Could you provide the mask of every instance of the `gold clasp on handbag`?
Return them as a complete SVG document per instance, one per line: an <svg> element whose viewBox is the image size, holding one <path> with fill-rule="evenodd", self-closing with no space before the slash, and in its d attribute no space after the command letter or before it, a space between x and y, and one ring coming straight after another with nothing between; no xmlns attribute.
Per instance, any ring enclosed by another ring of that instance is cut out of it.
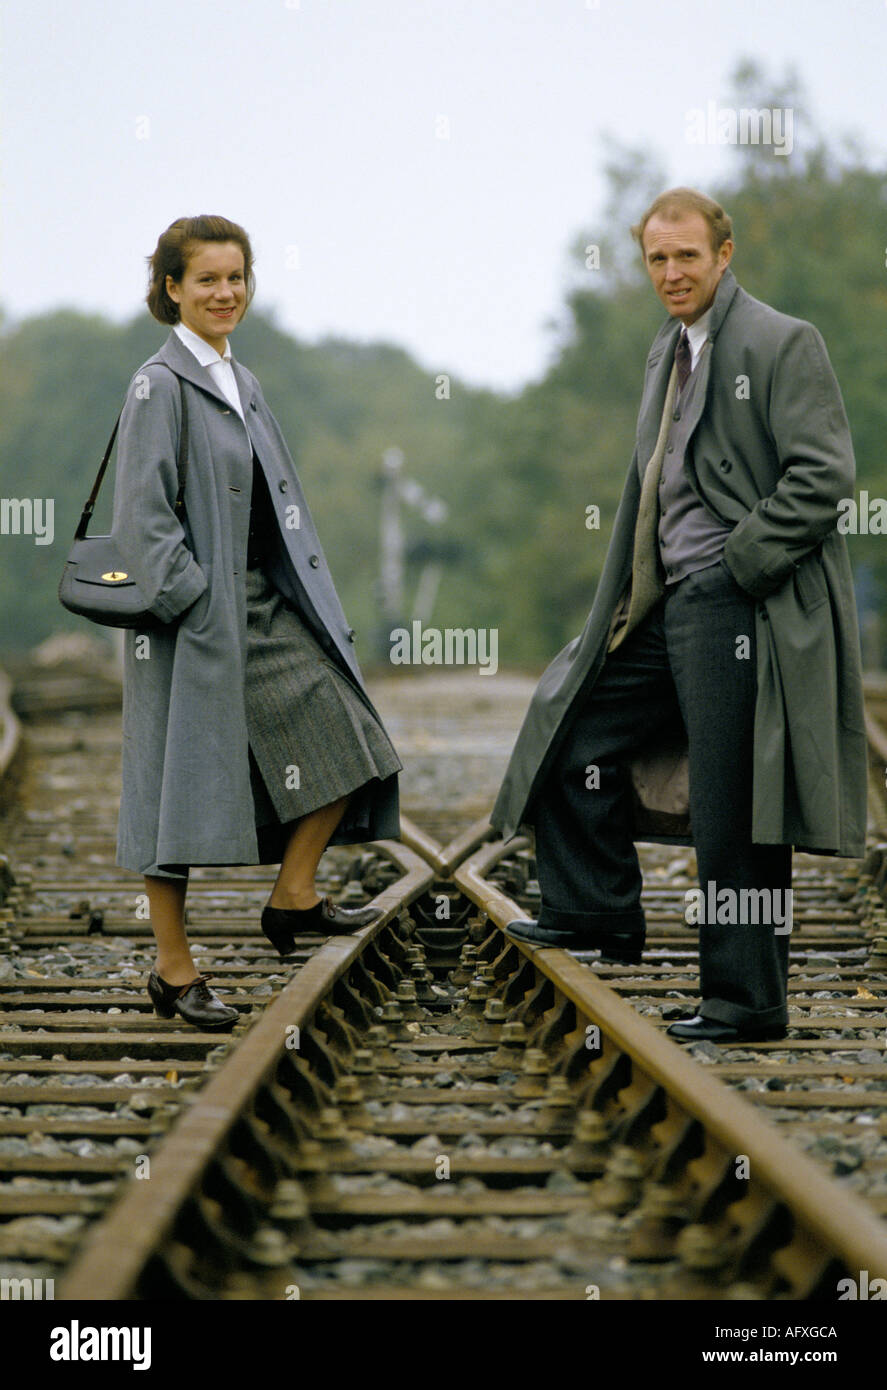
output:
<svg viewBox="0 0 887 1390"><path fill-rule="evenodd" d="M128 576L126 572L116 571L105 572L101 576L102 579L110 582L119 582L126 579Z"/></svg>

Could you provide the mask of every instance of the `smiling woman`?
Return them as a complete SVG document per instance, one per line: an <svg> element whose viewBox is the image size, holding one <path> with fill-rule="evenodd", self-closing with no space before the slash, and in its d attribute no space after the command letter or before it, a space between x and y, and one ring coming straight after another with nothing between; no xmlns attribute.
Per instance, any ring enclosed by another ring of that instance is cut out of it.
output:
<svg viewBox="0 0 887 1390"><path fill-rule="evenodd" d="M244 251L234 242L202 244L194 250L180 283L176 283L172 275L166 277L166 293L179 307L180 320L223 355L226 338L242 316L246 302Z"/></svg>
<svg viewBox="0 0 887 1390"><path fill-rule="evenodd" d="M228 338L244 315L254 292L253 255L244 228L219 216L179 219L163 233L150 259L149 309L172 330L166 342L133 377L121 417L112 529L113 541L162 624L147 633L127 630L124 658L123 767L117 863L144 875L158 955L147 989L159 1015L178 1014L201 1028L229 1028L238 1017L196 972L183 922L189 866L280 863L280 870L261 917L262 930L282 955L292 951L294 933L326 935L365 926L380 914L376 907L346 910L318 896L313 882L320 857L329 842L358 843L399 834L397 778L401 763L363 686L353 644L289 451L255 377L233 358ZM182 516L175 510L182 393L187 405L188 464Z"/></svg>
<svg viewBox="0 0 887 1390"><path fill-rule="evenodd" d="M150 286L146 302L153 316L170 326L182 322L223 354L227 335L243 316L255 292L252 248L246 233L237 224L218 216L177 220L160 238L156 250L150 258Z"/></svg>
<svg viewBox="0 0 887 1390"><path fill-rule="evenodd" d="M171 275L167 277L167 293L178 304L182 321L206 338L221 352L224 348L224 334L235 326L242 312L245 298L243 252L235 243L204 244L192 255L181 285L176 285Z"/></svg>

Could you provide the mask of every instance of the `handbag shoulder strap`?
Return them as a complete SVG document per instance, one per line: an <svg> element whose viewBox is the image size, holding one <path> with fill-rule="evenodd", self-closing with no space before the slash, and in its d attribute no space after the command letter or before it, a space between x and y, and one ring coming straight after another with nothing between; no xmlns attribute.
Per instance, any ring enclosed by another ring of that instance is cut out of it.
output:
<svg viewBox="0 0 887 1390"><path fill-rule="evenodd" d="M177 454L178 491L174 505L175 514L179 515L183 507L188 461L188 409L182 379L175 374L178 381L181 406L181 423ZM83 509L75 535L75 539L81 539L86 535L88 526L104 477L110 458L122 414L122 409L116 420L101 461L92 489ZM156 365L168 365L157 360Z"/></svg>

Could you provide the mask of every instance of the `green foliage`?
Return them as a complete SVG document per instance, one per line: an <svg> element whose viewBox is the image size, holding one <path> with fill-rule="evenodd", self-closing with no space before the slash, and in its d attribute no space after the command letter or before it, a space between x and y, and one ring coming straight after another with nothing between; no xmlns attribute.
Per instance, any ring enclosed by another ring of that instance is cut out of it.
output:
<svg viewBox="0 0 887 1390"><path fill-rule="evenodd" d="M609 143L610 200L602 224L574 239L574 273L565 299L568 323L555 359L543 378L509 399L452 380L450 400L436 400L434 378L396 346L329 339L309 347L280 329L270 313L254 305L233 342L238 358L255 372L290 444L364 663L371 659L370 637L378 633L379 487L382 453L393 444L406 453L405 473L448 504L449 522L439 527L405 511L409 546L448 539L457 551L446 564L431 621L437 626L498 627L502 666L541 666L581 629L589 610L633 447L637 406L648 346L663 317L628 229L666 179L650 156ZM858 488L887 497L887 479L880 433L887 369L883 346L887 178L849 147L839 156L805 123L791 159L756 148L737 150L731 180L712 192L733 216L736 238L733 267L743 288L784 312L812 320L823 334L843 391L857 451ZM166 332L143 313L122 326L64 309L15 325L0 314L0 497L55 498L55 541L38 547L30 536L0 536L0 649L28 647L54 630L83 626L56 602L58 575L102 450L131 373L161 344ZM769 85L754 64L746 62L735 73L737 105L791 104L803 111L794 77ZM883 537L851 537L853 562L865 565L875 595L882 595L887 578ZM107 485L94 529L107 529L112 489ZM407 568L407 615L419 577L418 559ZM600 269L586 268L586 246L600 246ZM588 506L600 507L600 530L585 527Z"/></svg>

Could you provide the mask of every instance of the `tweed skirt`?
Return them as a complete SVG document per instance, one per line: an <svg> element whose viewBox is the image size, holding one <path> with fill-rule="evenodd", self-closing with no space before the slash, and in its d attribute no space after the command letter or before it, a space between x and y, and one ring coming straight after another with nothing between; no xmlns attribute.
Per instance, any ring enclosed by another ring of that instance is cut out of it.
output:
<svg viewBox="0 0 887 1390"><path fill-rule="evenodd" d="M252 779L257 825L295 820L357 789L372 778L388 778L402 766L385 732L342 668L327 655L297 613L259 567L246 572L248 631L245 695Z"/></svg>
<svg viewBox="0 0 887 1390"><path fill-rule="evenodd" d="M249 745L250 778L257 826L292 822L358 789L375 778L386 779L403 767L386 733L344 670L327 655L301 618L260 567L246 569L247 647L245 682L245 706ZM188 865L159 867L155 865L144 871L152 876L175 879L187 878Z"/></svg>

